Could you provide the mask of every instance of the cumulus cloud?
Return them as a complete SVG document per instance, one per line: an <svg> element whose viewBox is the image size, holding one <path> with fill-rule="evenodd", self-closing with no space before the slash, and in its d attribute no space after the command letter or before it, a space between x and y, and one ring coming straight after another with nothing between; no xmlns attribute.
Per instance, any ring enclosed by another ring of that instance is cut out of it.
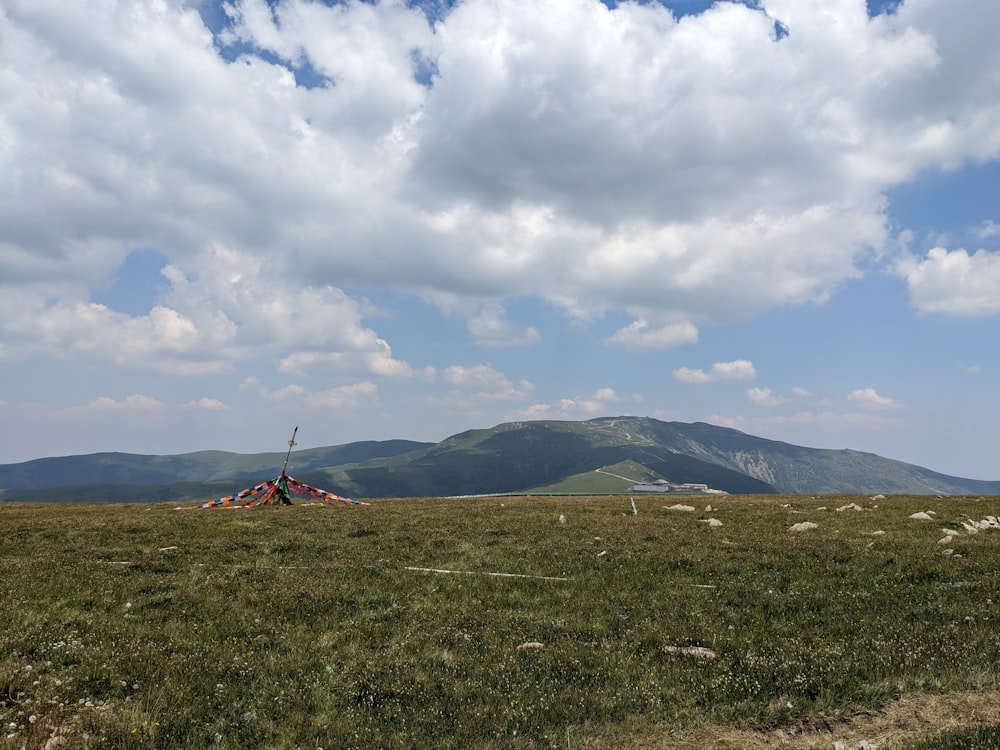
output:
<svg viewBox="0 0 1000 750"><path fill-rule="evenodd" d="M507 388L511 386L509 379L502 373L489 364L476 364L474 365L455 365L445 368L442 373L443 380L458 387L486 389Z"/></svg>
<svg viewBox="0 0 1000 750"><path fill-rule="evenodd" d="M506 418L510 420L555 419L563 419L590 418L606 412L614 404L624 400L613 388L606 387L597 389L594 393L588 396L583 396L562 398L548 403L539 403L533 404L524 409L509 413Z"/></svg>
<svg viewBox="0 0 1000 750"><path fill-rule="evenodd" d="M467 326L470 334L478 345L485 347L509 347L531 345L541 340L541 335L535 327L518 325L508 320L502 308L498 306L493 306L483 310L475 316L469 319Z"/></svg>
<svg viewBox="0 0 1000 750"><path fill-rule="evenodd" d="M876 410L897 409L903 406L891 398L881 395L873 388L865 388L852 391L847 397L850 402L854 403L863 408Z"/></svg>
<svg viewBox="0 0 1000 750"><path fill-rule="evenodd" d="M689 322L669 324L653 327L645 320L636 320L627 326L620 329L607 339L608 343L620 345L630 350L659 349L669 348L683 344L698 342L698 329Z"/></svg>
<svg viewBox="0 0 1000 750"><path fill-rule="evenodd" d="M986 239L1000 236L1000 225L991 220L985 220L980 226L975 233L979 239Z"/></svg>
<svg viewBox="0 0 1000 750"><path fill-rule="evenodd" d="M165 411L166 405L162 402L154 398L140 394L133 394L119 401L109 397L101 397L82 407L71 407L65 411L74 414L128 413L147 414L158 414Z"/></svg>
<svg viewBox="0 0 1000 750"><path fill-rule="evenodd" d="M936 247L928 251L923 260L907 255L897 264L897 272L906 280L912 304L921 311L969 317L982 317L1000 313L1000 252L991 252L981 249L971 255L964 249L948 250L942 247Z"/></svg>
<svg viewBox="0 0 1000 750"><path fill-rule="evenodd" d="M362 381L328 389L313 391L295 383L276 389L268 389L255 378L246 378L241 385L241 389L252 391L264 400L287 407L332 409L341 408L355 408L366 405L377 403L378 386L370 381Z"/></svg>
<svg viewBox="0 0 1000 750"><path fill-rule="evenodd" d="M442 371L442 379L460 390L452 394L446 401L453 407L460 403L469 404L475 402L523 400L534 387L530 382L522 380L517 386L503 373L487 363L449 366Z"/></svg>
<svg viewBox="0 0 1000 750"><path fill-rule="evenodd" d="M741 416L730 417L717 414L713 414L705 419L706 422L720 426L735 429L742 429L747 420Z"/></svg>
<svg viewBox="0 0 1000 750"><path fill-rule="evenodd" d="M160 271L166 283L162 301L144 315L130 315L93 302L38 302L31 315L7 324L17 335L10 355L48 353L61 357L88 355L115 362L124 367L187 375L202 375L231 371L236 362L269 353L292 350L278 360L278 370L286 374L315 376L340 375L388 378L433 377L433 367L415 368L393 357L390 345L364 324L361 304L334 286L299 288L286 278L272 276L272 263L217 244L189 260L187 270L169 263Z"/></svg>
<svg viewBox="0 0 1000 750"><path fill-rule="evenodd" d="M693 384L699 384L722 381L739 381L752 380L757 376L752 361L740 359L727 362L718 362L713 364L709 371L684 367L678 368L673 371L674 378L679 382Z"/></svg>
<svg viewBox="0 0 1000 750"><path fill-rule="evenodd" d="M223 364L205 353L222 347L228 359L245 347L279 339L291 350L328 351L353 351L343 338L377 338L356 326L320 325L313 308L351 319L350 305L334 289L367 284L481 300L533 294L575 315L640 308L647 312L609 340L633 348L661 348L694 341L696 324L746 317L788 303L822 302L887 235L883 192L922 171L995 158L1000 151L1000 93L995 75L1000 59L990 31L1000 26L1000 6L990 0L902 3L895 12L869 19L863 2L720 4L680 20L660 4L623 3L612 9L592 0L463 2L428 16L416 5L400 2L325 4L303 0L239 0L225 6L230 21L214 36L191 3L115 2L73 7L51 0L13 1L0 10L0 66L5 80L0 167L3 284L29 299L2 309L5 351L31 339L38 313L105 315L85 306L134 247L154 247L184 274L173 276L175 325L194 325L191 345L162 360L192 359L195 371L217 371ZM996 287L993 260L978 254L925 260L906 275L920 308L981 315ZM539 339L530 323L513 324L496 314L478 314L469 321L470 334L483 345L526 344ZM276 285L236 311L230 303L251 293L229 275L189 276L223 261L216 245L238 251L243 268ZM961 265L981 280L969 303L959 302L954 292ZM168 351L171 337L148 319L153 343ZM278 289L296 289L297 315ZM94 357L115 349L108 344L76 353ZM690 323L655 323L653 313ZM194 297L217 302L199 313ZM777 40L775 21L789 32ZM120 333L128 321L110 320Z"/></svg>
<svg viewBox="0 0 1000 750"><path fill-rule="evenodd" d="M231 411L231 406L217 399L205 397L185 404L181 408L212 411Z"/></svg>
<svg viewBox="0 0 1000 750"><path fill-rule="evenodd" d="M325 3L312 0L103 1L9 0L0 4L0 358L24 369L56 359L92 373L206 376L260 374L242 395L271 405L378 404L379 391L437 377L454 405L528 405L532 383L498 371L442 372L445 365L477 358L433 348L393 337L413 334L416 324L398 322L410 300L432 300L442 314L461 315L471 343L492 349L536 344L548 330L530 312L557 310L579 325L573 332L630 351L655 351L697 342L701 332L777 309L824 303L847 280L890 263L887 195L915 177L1000 158L999 4L992 0L908 0L872 19L861 0L718 2L703 12L679 18L660 3L502 0ZM917 309L951 315L994 315L1000 298L995 247L973 253L946 244L896 267ZM162 277L124 302L104 293L137 251L164 258ZM530 405L524 415L590 416L620 403L605 392ZM680 383L750 381L753 364L739 361L674 371ZM215 403L192 402L187 418L223 416ZM389 322L379 325L363 295L375 297ZM96 392L123 404L130 387ZM989 220L977 234L985 244L997 235ZM595 334L600 318L625 321Z"/></svg>
<svg viewBox="0 0 1000 750"><path fill-rule="evenodd" d="M777 395L773 393L771 388L752 388L747 390L747 397L753 404L761 406L775 406L784 404L789 402L788 398Z"/></svg>

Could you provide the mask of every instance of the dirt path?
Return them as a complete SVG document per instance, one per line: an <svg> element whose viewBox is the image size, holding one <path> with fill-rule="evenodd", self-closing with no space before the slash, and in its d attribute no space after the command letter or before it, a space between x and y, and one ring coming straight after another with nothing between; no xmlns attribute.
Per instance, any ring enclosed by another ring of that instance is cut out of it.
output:
<svg viewBox="0 0 1000 750"><path fill-rule="evenodd" d="M606 471L599 468L594 470L596 473L600 473L627 481L635 484L636 480Z"/></svg>
<svg viewBox="0 0 1000 750"><path fill-rule="evenodd" d="M683 748L694 750L763 750L773 748L785 748L789 750L835 750L857 750L865 741L879 750L901 750L919 741L930 739L945 731L1000 724L1000 690L994 690L946 694L926 694L907 696L890 704L878 713L861 715L845 720L830 720L819 718L800 724L767 731L714 726L708 726L682 732L666 737L637 739L626 744L633 750L671 750ZM586 743L580 746L595 750L609 750L620 745Z"/></svg>

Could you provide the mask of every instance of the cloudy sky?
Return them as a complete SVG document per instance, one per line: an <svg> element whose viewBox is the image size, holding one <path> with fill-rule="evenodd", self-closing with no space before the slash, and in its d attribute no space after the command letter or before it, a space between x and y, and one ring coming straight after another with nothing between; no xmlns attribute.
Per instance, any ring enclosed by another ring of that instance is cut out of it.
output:
<svg viewBox="0 0 1000 750"><path fill-rule="evenodd" d="M960 476L1000 479L1000 20L997 0L805 0L622 2L588 0L395 0L328 2L313 0L5 0L0 6L0 463L90 452L280 451L296 424L302 448L390 437L435 441L465 429L527 419L579 419L626 414L718 424L807 446L866 450Z"/></svg>

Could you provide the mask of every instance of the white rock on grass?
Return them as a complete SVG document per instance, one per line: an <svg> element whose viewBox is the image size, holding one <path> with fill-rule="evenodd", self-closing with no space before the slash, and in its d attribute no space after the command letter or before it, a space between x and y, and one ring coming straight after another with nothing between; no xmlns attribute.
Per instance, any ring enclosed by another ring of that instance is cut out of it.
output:
<svg viewBox="0 0 1000 750"><path fill-rule="evenodd" d="M790 532L801 532L810 530L818 528L818 524L811 522L806 521L794 524L789 529Z"/></svg>
<svg viewBox="0 0 1000 750"><path fill-rule="evenodd" d="M665 509L670 510L688 512L694 512L695 510L694 506L680 504L676 504L671 506L664 506Z"/></svg>
<svg viewBox="0 0 1000 750"><path fill-rule="evenodd" d="M567 519L566 519L565 515L560 515L558 520L560 524L565 524Z"/></svg>
<svg viewBox="0 0 1000 750"><path fill-rule="evenodd" d="M526 642L517 646L517 650L536 649L544 648L544 644L540 642Z"/></svg>
<svg viewBox="0 0 1000 750"><path fill-rule="evenodd" d="M848 510L861 511L864 509L853 502L852 503L839 507L835 510L838 512L842 512Z"/></svg>
<svg viewBox="0 0 1000 750"><path fill-rule="evenodd" d="M932 514L931 516L929 512L917 512L910 515L909 518L915 520L933 520Z"/></svg>
<svg viewBox="0 0 1000 750"><path fill-rule="evenodd" d="M699 522L707 523L711 527L719 527L723 525L719 519L713 518L707 519L700 519Z"/></svg>
<svg viewBox="0 0 1000 750"><path fill-rule="evenodd" d="M948 535L938 540L938 544L949 544L956 538L952 535Z"/></svg>

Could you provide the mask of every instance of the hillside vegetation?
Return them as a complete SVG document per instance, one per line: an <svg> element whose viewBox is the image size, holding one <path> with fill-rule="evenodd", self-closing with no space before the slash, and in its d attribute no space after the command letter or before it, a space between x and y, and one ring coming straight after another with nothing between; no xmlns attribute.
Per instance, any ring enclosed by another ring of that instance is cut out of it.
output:
<svg viewBox="0 0 1000 750"><path fill-rule="evenodd" d="M608 467L629 464L635 471L621 476L702 484L733 494L792 493L899 493L945 495L1000 493L1000 483L946 476L920 467L857 451L812 449L759 438L738 431L702 423L689 424L634 417L616 417L577 422L549 421L519 422L460 433L435 444L394 441L356 443L293 452L289 472L298 479L345 496L379 498L561 491L588 493L630 492L630 482L609 482ZM173 456L139 456L127 454L104 454L43 459L0 467L0 499L27 501L100 500L133 502L141 495L137 488L155 486L159 499L175 503L226 495L279 473L284 453L242 455L212 451Z"/></svg>
<svg viewBox="0 0 1000 750"><path fill-rule="evenodd" d="M636 498L636 513L624 497L582 497L383 500L368 507L293 506L240 510L173 511L162 505L0 505L0 710L7 746L39 748L482 748L733 748L858 746L947 748L997 740L1000 721L1000 639L995 602L1000 601L1000 531L972 522L1000 512L1000 498L712 497L712 510L678 511L649 496ZM916 511L928 511L933 521L909 518ZM791 529L804 521L817 525L800 533Z"/></svg>

